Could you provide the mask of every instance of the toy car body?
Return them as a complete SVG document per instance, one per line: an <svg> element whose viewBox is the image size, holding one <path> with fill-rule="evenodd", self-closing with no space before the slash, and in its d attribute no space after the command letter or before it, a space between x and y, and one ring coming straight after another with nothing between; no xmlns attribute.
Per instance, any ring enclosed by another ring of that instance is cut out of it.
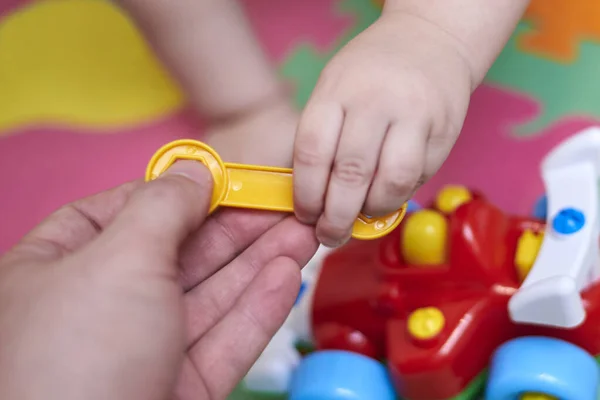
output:
<svg viewBox="0 0 600 400"><path fill-rule="evenodd" d="M450 255L448 264L433 266L405 265L399 251L400 230L377 242L354 243L331 255L325 260L314 295L312 316L315 345L319 349L343 349L386 360L399 392L409 400L452 399L466 390L479 391L473 386L482 386L480 375L486 368L495 349L510 339L530 335L556 337L578 345L593 355L600 355L600 284L593 284L582 293L587 315L586 320L573 330L520 324L511 321L507 304L520 285L514 261L518 237L527 230L538 232L544 229L544 224L532 219L507 216L486 200L475 199L459 207L449 218ZM413 311L426 307L435 307L444 314L444 328L434 337L424 340L412 336L408 329L408 319Z"/></svg>
<svg viewBox="0 0 600 400"><path fill-rule="evenodd" d="M389 397L388 385L371 363L347 355L356 353L385 363L398 395L405 400L468 400L477 398L486 385L486 400L596 400L598 387L598 366L594 359L600 355L600 290L598 252L599 226L600 128L591 128L575 135L552 151L541 166L548 199L546 222L536 218L507 215L480 195L452 187L429 208L412 212L392 234L376 241L353 242L341 249L322 256L311 278L311 288L300 307L289 318L285 328L298 332L296 337L311 338L316 351L324 353L306 363L300 361L296 381L291 373L291 400L335 400L348 398L334 393L350 393L353 399L371 400L371 396L351 393L351 386L365 391L365 386L356 385L360 372L346 370L352 365L380 378L379 391ZM330 373L339 383L315 378L325 387L320 395L312 388L305 391L300 383L312 381L309 365L314 369L312 377Z"/></svg>
<svg viewBox="0 0 600 400"><path fill-rule="evenodd" d="M353 243L326 258L314 293L312 313L312 328L317 349L344 349L386 361L398 392L407 400L471 399L484 385L483 374L497 348L512 339L529 336L555 338L575 345L594 356L600 355L600 284L597 280L598 230L598 161L600 157L600 130L592 129L574 136L550 154L542 168L547 187L550 207L548 223L531 218L509 216L477 194L447 215L445 262L434 265L412 265L406 262L401 251L402 234L411 216L391 235L375 242ZM524 313L517 308L518 319L509 305L522 289L554 280L572 280L573 285L551 286L552 290L535 294L532 306ZM533 254L534 262L523 283L518 263L518 253L522 237L543 235L544 239L539 254ZM566 209L580 211L586 221L577 221L569 232L557 232L557 220ZM413 326L416 313L420 313L421 332ZM554 251L562 246L568 250Z"/></svg>

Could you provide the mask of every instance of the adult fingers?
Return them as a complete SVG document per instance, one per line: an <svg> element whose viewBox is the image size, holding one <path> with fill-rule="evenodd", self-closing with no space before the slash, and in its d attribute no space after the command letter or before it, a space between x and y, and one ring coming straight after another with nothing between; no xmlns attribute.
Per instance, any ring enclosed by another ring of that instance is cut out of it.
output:
<svg viewBox="0 0 600 400"><path fill-rule="evenodd" d="M196 368L189 355L186 355L182 364L177 383L174 390L171 400L185 400L212 399L204 382L205 380Z"/></svg>
<svg viewBox="0 0 600 400"><path fill-rule="evenodd" d="M364 212L369 215L376 216L386 215L397 210L409 199L420 184L425 162L425 156L427 135L423 124L411 122L415 120L406 120L406 122L397 122L391 126L384 141L378 167L378 171L374 179L365 203Z"/></svg>
<svg viewBox="0 0 600 400"><path fill-rule="evenodd" d="M274 258L285 257L294 261L297 265L304 266L311 258L317 250L318 244L312 227L299 223L295 218L291 217L282 221L263 235L254 243L234 260L212 276L187 293L185 297L185 302L188 318L188 340L189 346L200 340L205 333L230 311L240 296L248 286Z"/></svg>
<svg viewBox="0 0 600 400"><path fill-rule="evenodd" d="M7 259L15 257L21 259L25 257L33 261L51 261L73 252L97 237L122 209L127 200L134 191L144 184L138 180L72 203L64 206L51 215L29 233L6 255Z"/></svg>
<svg viewBox="0 0 600 400"><path fill-rule="evenodd" d="M198 372L204 379L210 399L224 398L247 372L251 366L283 323L293 304L299 289L301 278L299 264L288 257L280 257L273 260L262 269L233 307L217 325L204 335L202 339L187 352Z"/></svg>
<svg viewBox="0 0 600 400"><path fill-rule="evenodd" d="M311 224L316 222L323 211L326 191L344 119L344 111L339 103L323 102L316 97L309 102L302 115L295 140L293 161L294 171L294 206L296 215L300 221Z"/></svg>
<svg viewBox="0 0 600 400"><path fill-rule="evenodd" d="M222 209L213 215L195 232L189 237L182 248L180 256L181 276L181 283L185 291L189 291L234 259L259 238L264 233L285 218L284 214L271 212L236 209Z"/></svg>
<svg viewBox="0 0 600 400"><path fill-rule="evenodd" d="M388 125L388 118L383 118L376 112L363 112L350 111L346 115L342 132L339 142L327 191L324 211L317 224L317 235L322 243L329 247L338 247L347 241L350 237L352 227L363 206L377 166L382 144Z"/></svg>
<svg viewBox="0 0 600 400"><path fill-rule="evenodd" d="M122 257L129 257L128 265L139 265L143 267L153 265L162 266L176 263L180 246L190 233L197 230L207 215L212 193L212 178L209 172L201 163L194 161L179 161L157 179L148 183L132 194L121 212L94 243L94 250Z"/></svg>

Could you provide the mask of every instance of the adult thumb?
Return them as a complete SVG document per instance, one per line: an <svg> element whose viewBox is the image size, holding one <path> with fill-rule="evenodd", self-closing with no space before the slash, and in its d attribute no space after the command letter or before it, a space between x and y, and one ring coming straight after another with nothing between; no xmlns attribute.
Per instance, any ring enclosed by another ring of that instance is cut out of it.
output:
<svg viewBox="0 0 600 400"><path fill-rule="evenodd" d="M177 162L157 179L146 184L133 193L122 210L112 223L103 233L99 246L106 240L110 241L110 248L117 247L119 252L131 255L143 255L145 259L166 259L173 260L177 255L180 246L187 237L201 226L207 216L212 195L213 182L211 174L200 162L187 160Z"/></svg>

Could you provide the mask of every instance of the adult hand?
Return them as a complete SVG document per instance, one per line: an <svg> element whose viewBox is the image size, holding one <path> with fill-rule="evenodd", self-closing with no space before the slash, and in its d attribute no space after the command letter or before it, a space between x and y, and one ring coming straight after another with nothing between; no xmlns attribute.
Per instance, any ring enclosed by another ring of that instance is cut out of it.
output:
<svg viewBox="0 0 600 400"><path fill-rule="evenodd" d="M224 399L246 372L284 320L296 297L300 282L300 269L318 248L313 229L281 215L225 210L207 218L212 181L207 170L193 161L177 162L163 177L149 183L134 182L63 207L36 228L0 260L0 399L112 399Z"/></svg>

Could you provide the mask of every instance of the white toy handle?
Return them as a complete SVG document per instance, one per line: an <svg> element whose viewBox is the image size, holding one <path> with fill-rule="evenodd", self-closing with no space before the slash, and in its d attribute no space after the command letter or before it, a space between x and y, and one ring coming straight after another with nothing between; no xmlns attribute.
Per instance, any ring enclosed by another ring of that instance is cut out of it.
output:
<svg viewBox="0 0 600 400"><path fill-rule="evenodd" d="M585 318L585 311L580 292L600 276L598 251L599 227L599 205L598 182L600 174L600 128L589 128L575 135L555 148L545 159L542 164L542 173L548 200L547 226L542 244L535 262L523 284L509 302L509 311L511 319L518 323L541 325L565 328L572 328L582 323Z"/></svg>

